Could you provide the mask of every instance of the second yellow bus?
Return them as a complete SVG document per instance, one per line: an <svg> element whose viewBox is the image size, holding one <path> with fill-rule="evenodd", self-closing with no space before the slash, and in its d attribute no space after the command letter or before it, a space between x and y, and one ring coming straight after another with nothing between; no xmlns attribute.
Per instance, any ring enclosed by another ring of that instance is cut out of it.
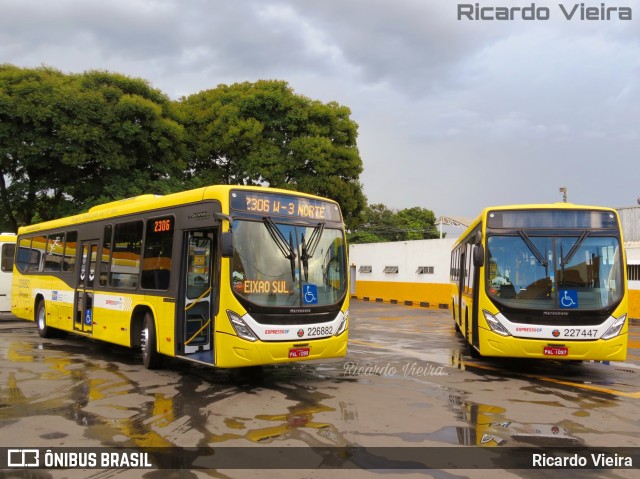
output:
<svg viewBox="0 0 640 479"><path fill-rule="evenodd" d="M626 359L628 335L627 313L628 309L625 257L620 223L617 212L613 209L560 203L556 204L503 206L486 208L453 246L451 259L452 307L455 326L467 340L471 356L485 356L579 360L621 361Z"/></svg>

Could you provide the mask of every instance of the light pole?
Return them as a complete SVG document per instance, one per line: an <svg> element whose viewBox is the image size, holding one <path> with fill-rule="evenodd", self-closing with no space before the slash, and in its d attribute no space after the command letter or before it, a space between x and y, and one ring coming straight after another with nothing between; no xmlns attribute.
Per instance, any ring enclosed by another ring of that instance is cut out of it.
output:
<svg viewBox="0 0 640 479"><path fill-rule="evenodd" d="M563 193L563 202L567 203L567 187L560 187L559 190L560 193ZM640 197L639 200L640 202Z"/></svg>

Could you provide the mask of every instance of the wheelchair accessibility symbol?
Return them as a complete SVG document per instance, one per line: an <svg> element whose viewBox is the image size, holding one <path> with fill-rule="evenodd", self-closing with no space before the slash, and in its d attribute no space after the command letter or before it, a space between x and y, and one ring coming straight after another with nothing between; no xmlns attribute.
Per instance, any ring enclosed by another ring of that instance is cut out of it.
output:
<svg viewBox="0 0 640 479"><path fill-rule="evenodd" d="M318 295L317 286L312 284L305 284L303 287L303 300L304 304L318 304Z"/></svg>
<svg viewBox="0 0 640 479"><path fill-rule="evenodd" d="M559 290L560 298L560 307L565 309L576 308L578 307L578 296L577 291L569 290Z"/></svg>

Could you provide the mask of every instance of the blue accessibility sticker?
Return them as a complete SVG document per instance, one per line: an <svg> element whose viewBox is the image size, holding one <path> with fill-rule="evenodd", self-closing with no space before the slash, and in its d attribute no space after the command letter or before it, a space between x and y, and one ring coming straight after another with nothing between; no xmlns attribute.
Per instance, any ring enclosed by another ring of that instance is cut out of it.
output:
<svg viewBox="0 0 640 479"><path fill-rule="evenodd" d="M578 295L577 291L573 290L567 290L559 289L559 298L560 308L570 309L578 307Z"/></svg>
<svg viewBox="0 0 640 479"><path fill-rule="evenodd" d="M316 285L310 284L305 284L303 287L303 304L318 304L318 290Z"/></svg>

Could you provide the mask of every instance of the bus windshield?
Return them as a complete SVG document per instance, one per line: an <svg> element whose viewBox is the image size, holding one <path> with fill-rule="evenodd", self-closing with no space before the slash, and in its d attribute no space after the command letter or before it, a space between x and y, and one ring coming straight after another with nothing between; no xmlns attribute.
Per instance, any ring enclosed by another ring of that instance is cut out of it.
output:
<svg viewBox="0 0 640 479"><path fill-rule="evenodd" d="M487 246L488 260L486 271L487 291L494 301L510 307L543 310L555 309L598 310L616 305L622 298L624 289L619 237L591 235L586 231L564 236L545 236L521 230L516 234L488 236Z"/></svg>
<svg viewBox="0 0 640 479"><path fill-rule="evenodd" d="M233 221L234 254L232 261L232 280L234 293L258 306L285 307L307 307L332 305L338 303L346 294L346 250L343 231L327 227L322 223L310 226L279 222L267 217L262 221L238 220Z"/></svg>

